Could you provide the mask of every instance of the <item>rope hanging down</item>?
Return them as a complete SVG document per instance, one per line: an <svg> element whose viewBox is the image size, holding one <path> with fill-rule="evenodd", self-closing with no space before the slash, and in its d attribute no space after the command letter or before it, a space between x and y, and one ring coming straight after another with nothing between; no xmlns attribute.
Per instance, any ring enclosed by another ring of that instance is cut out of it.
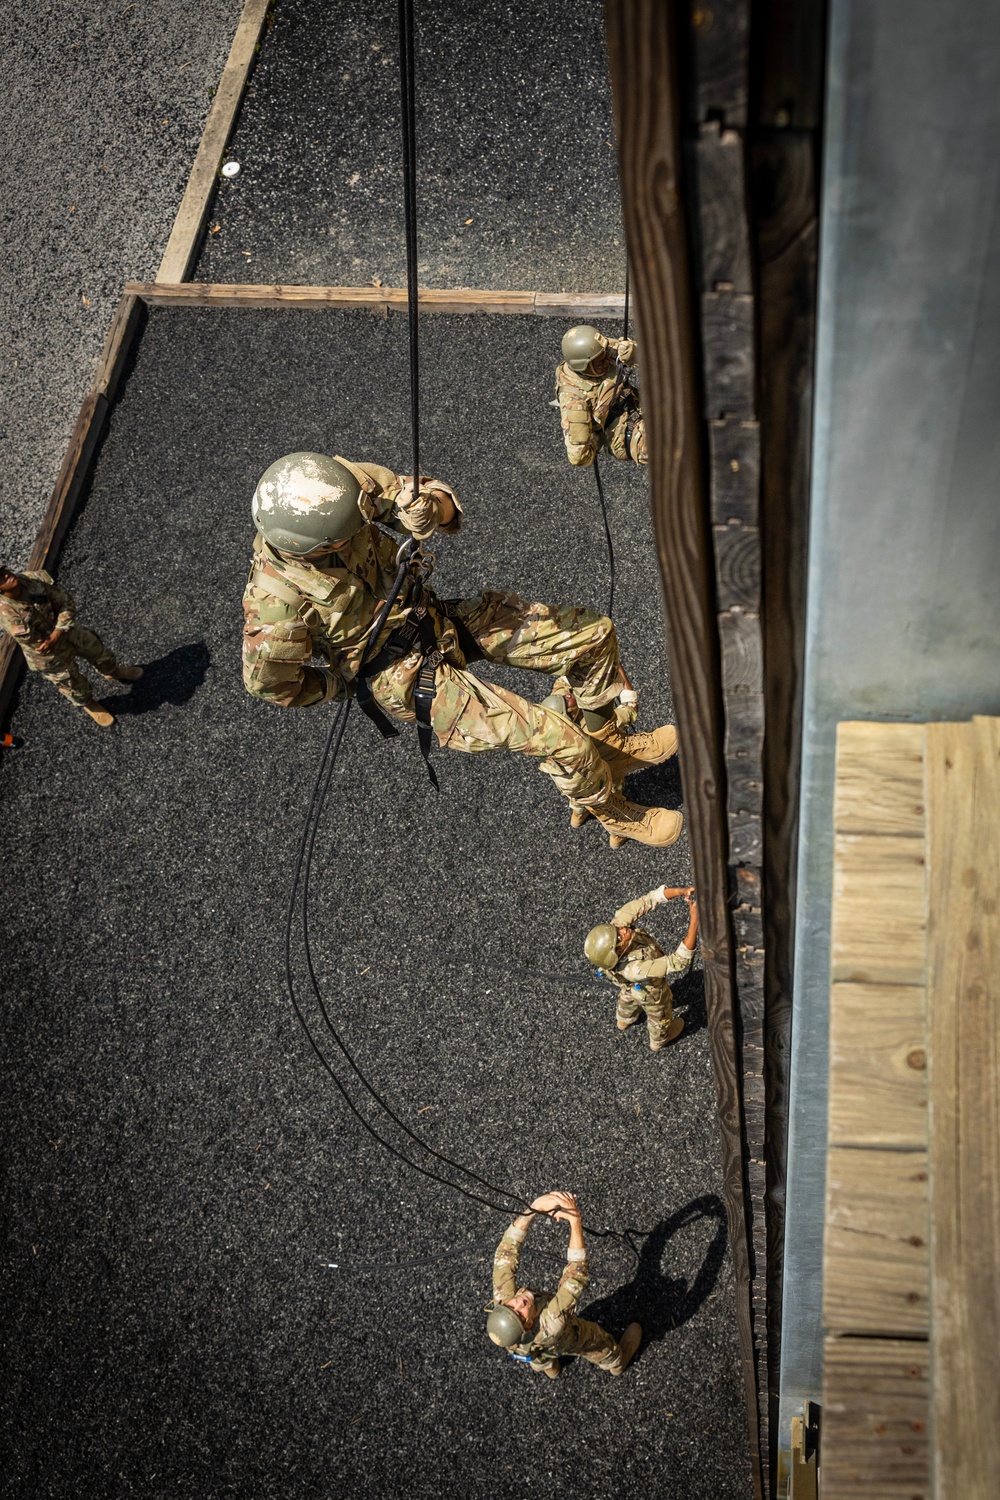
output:
<svg viewBox="0 0 1000 1500"><path fill-rule="evenodd" d="M315 1056L354 1118L376 1142L408 1168L480 1205L508 1217L529 1209L529 1201L518 1193L493 1183L439 1150L410 1128L376 1089L356 1061L333 1022L320 987L313 960L309 926L310 877L316 837L349 718L351 703L348 698L340 705L331 722L308 806L296 857L284 933L285 979L295 1016ZM419 380L414 37L413 0L398 0L404 188L404 218L407 264L412 460L415 493L419 486ZM307 1018L297 988L292 953L292 938L296 912L301 907L302 941L310 988L325 1027L355 1078L382 1113L418 1148L435 1162L481 1187L488 1196L412 1158L370 1123L335 1070ZM386 621L406 581L409 565L420 545L412 538L400 551L396 580L372 627L358 670L358 677L375 652ZM650 1233L629 1227L619 1230L584 1225L593 1237L622 1239L637 1257L632 1240ZM610 534L604 514L611 564L613 601L614 567ZM428 1263L447 1257L437 1256L411 1264Z"/></svg>

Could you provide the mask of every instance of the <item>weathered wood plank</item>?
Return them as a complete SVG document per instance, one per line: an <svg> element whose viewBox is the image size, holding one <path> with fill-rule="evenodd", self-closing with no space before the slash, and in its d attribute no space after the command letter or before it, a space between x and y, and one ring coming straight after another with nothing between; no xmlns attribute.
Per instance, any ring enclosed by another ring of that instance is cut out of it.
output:
<svg viewBox="0 0 1000 1500"><path fill-rule="evenodd" d="M356 287L289 285L251 285L184 282L177 284L129 282L125 292L138 296L149 306L237 308L289 308L315 311L331 307L405 311L408 304L406 288L366 286ZM418 305L425 312L512 314L532 314L579 319L587 317L621 319L625 308L622 294L576 293L550 293L510 290L421 288L418 293Z"/></svg>
<svg viewBox="0 0 1000 1500"><path fill-rule="evenodd" d="M934 1364L934 1476L936 1500L986 1500L996 1494L1000 1464L1000 962L1000 721L981 719L969 724L928 724L926 758L930 871L929 960L930 1116L932 1203L932 1320Z"/></svg>
<svg viewBox="0 0 1000 1500"><path fill-rule="evenodd" d="M733 419L715 419L709 423L711 457L711 502L713 523L720 525L739 520L749 526L757 526L759 507L760 468L760 430L757 421Z"/></svg>
<svg viewBox="0 0 1000 1500"><path fill-rule="evenodd" d="M832 1337L825 1339L821 1453L823 1500L931 1500L928 1434L930 1366L928 1345L923 1341Z"/></svg>
<svg viewBox="0 0 1000 1500"><path fill-rule="evenodd" d="M829 1138L832 1145L927 1148L928 1140L926 993L922 987L838 983L831 987Z"/></svg>
<svg viewBox="0 0 1000 1500"><path fill-rule="evenodd" d="M833 828L840 833L908 835L923 838L925 829L924 782L924 724L853 721L839 723L837 733L837 766Z"/></svg>
<svg viewBox="0 0 1000 1500"><path fill-rule="evenodd" d="M107 398L95 390L85 398L44 517L28 560L28 567L34 569L46 567L56 554L71 520L83 486L88 476L90 463L102 433L108 410Z"/></svg>
<svg viewBox="0 0 1000 1500"><path fill-rule="evenodd" d="M745 123L747 115L749 40L749 7L740 0L714 0L710 6L699 1L690 8L691 63L694 75L694 87L689 94L689 113L694 120L703 121L711 115L720 115L727 124L737 126Z"/></svg>
<svg viewBox="0 0 1000 1500"><path fill-rule="evenodd" d="M756 613L760 610L761 580L759 528L731 519L727 524L712 526L715 549L718 601L721 610L727 611L735 607Z"/></svg>
<svg viewBox="0 0 1000 1500"><path fill-rule="evenodd" d="M721 817L723 775L713 563L706 488L701 471L702 440L697 403L698 378L687 228L682 205L677 68L672 11L657 0L604 0L605 27L615 118L623 215L634 280L636 316L643 357L642 371L652 511L664 590L671 679L684 740L683 777L694 877L702 910L705 987L722 1153L722 1169L735 1280L735 1307L747 1408L750 1452L756 1496L763 1494L761 1435L767 1404L761 1404L751 1314L750 1214L744 1189L739 1056L736 1033L725 835Z"/></svg>
<svg viewBox="0 0 1000 1500"><path fill-rule="evenodd" d="M172 228L156 279L163 282L182 282L187 278L197 254L217 176L233 126L265 19L270 0L246 0L220 80L179 209Z"/></svg>
<svg viewBox="0 0 1000 1500"><path fill-rule="evenodd" d="M894 1335L926 1334L928 1324L929 1256L928 1163L926 1150L912 1151L835 1147L828 1151L827 1206L824 1246L823 1322L829 1331L843 1333Z"/></svg>
<svg viewBox="0 0 1000 1500"><path fill-rule="evenodd" d="M763 746L764 724L764 701L762 693L746 691L731 695L727 708L725 730L725 753L728 762L735 758L752 759L759 761Z"/></svg>
<svg viewBox="0 0 1000 1500"><path fill-rule="evenodd" d="M744 141L739 131L723 128L717 119L700 125L695 152L699 213L697 234L700 259L700 283L705 290L727 290L750 295L752 288L744 167Z"/></svg>
<svg viewBox="0 0 1000 1500"><path fill-rule="evenodd" d="M103 347L92 388L97 393L104 396L109 403L113 402L133 340L141 325L145 312L144 304L134 294L125 293L120 300Z"/></svg>
<svg viewBox="0 0 1000 1500"><path fill-rule="evenodd" d="M834 981L912 985L923 985L926 958L925 855L923 841L906 837L836 834L835 843L832 930L832 977Z"/></svg>
<svg viewBox="0 0 1000 1500"><path fill-rule="evenodd" d="M762 825L760 816L749 812L738 811L729 813L727 819L729 830L729 846L731 862L735 864L758 864L762 863L763 845Z"/></svg>
<svg viewBox="0 0 1000 1500"><path fill-rule="evenodd" d="M701 298L704 360L705 416L711 420L728 416L747 420L755 417L754 364L754 299L748 295L726 292L705 292Z"/></svg>
<svg viewBox="0 0 1000 1500"><path fill-rule="evenodd" d="M732 610L718 616L722 653L722 675L726 695L742 693L761 694L763 678L762 648L759 618L755 614Z"/></svg>

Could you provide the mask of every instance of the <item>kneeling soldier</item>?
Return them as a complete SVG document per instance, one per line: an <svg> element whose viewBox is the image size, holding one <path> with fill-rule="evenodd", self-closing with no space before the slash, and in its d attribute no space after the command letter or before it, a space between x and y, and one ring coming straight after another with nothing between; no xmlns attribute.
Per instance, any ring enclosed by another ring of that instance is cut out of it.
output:
<svg viewBox="0 0 1000 1500"><path fill-rule="evenodd" d="M397 544L375 522L399 527L419 540L461 527L461 505L449 485L423 477L415 495L412 479L376 465L298 452L279 460L266 471L255 491L253 512L258 531L244 602L243 678L248 692L278 706L303 708L357 694L363 709L416 725L426 754L432 730L442 748L471 753L508 749L534 757L562 794L591 813L613 835L660 847L675 843L684 824L679 812L630 804L615 783L619 762L652 763L653 737L626 737L621 727L635 717L637 698L621 666L613 622L582 608L526 602L513 592L488 590L474 599L442 600L423 584L419 557L361 671L373 625L397 575ZM484 659L567 678L582 711L582 726L465 670L469 662Z"/></svg>
<svg viewBox="0 0 1000 1500"><path fill-rule="evenodd" d="M664 885L625 905L614 913L610 924L598 925L588 933L584 947L585 957L615 986L618 995L616 1016L618 1029L623 1031L646 1017L650 1049L657 1052L680 1034L684 1024L683 1017L673 1018L672 995L666 975L686 972L693 957L698 929L698 912L693 888L668 888ZM676 951L667 955L650 935L634 926L637 920L657 906L682 895L687 900L689 911L688 930Z"/></svg>
<svg viewBox="0 0 1000 1500"><path fill-rule="evenodd" d="M643 417L638 392L624 372L635 365L637 347L632 339L611 340L589 325L581 325L570 330L562 340L563 363L556 368L556 389L568 461L575 466L592 466L602 446L616 458L646 466L648 461Z"/></svg>
<svg viewBox="0 0 1000 1500"><path fill-rule="evenodd" d="M0 564L0 632L10 635L22 649L28 669L39 673L102 728L114 724L114 715L94 697L92 685L76 664L78 656L86 659L108 680L134 681L143 675L141 666L120 666L113 652L107 648L95 631L75 623L76 607L72 595L55 585L49 574L41 570L19 574Z"/></svg>
<svg viewBox="0 0 1000 1500"><path fill-rule="evenodd" d="M561 1373L561 1356L580 1357L615 1376L622 1373L639 1348L642 1328L635 1321L628 1326L620 1342L598 1324L576 1316L576 1310L588 1281L587 1255L580 1213L574 1195L552 1191L533 1200L531 1211L516 1218L504 1234L495 1254L493 1269L493 1306L487 1318L486 1331L491 1340L508 1351L511 1357L554 1379ZM519 1285L517 1275L522 1244L535 1216L540 1211L570 1224L567 1261L555 1296Z"/></svg>

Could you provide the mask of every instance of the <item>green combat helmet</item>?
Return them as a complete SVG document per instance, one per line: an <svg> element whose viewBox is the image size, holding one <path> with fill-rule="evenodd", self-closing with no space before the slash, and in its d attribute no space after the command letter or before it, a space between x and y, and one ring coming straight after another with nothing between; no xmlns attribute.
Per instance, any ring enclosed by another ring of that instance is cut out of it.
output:
<svg viewBox="0 0 1000 1500"><path fill-rule="evenodd" d="M572 371L585 374L590 364L599 358L606 351L606 343L599 331L588 325L579 325L568 331L563 337L561 347L563 359Z"/></svg>
<svg viewBox="0 0 1000 1500"><path fill-rule="evenodd" d="M490 1312L487 1319L486 1330L491 1341L502 1347L508 1348L526 1341L528 1336L523 1324L515 1312L507 1306L500 1306Z"/></svg>
<svg viewBox="0 0 1000 1500"><path fill-rule="evenodd" d="M592 928L585 939L584 950L586 959L597 968L613 969L618 961L617 946L618 936L616 928L609 924L602 924Z"/></svg>
<svg viewBox="0 0 1000 1500"><path fill-rule="evenodd" d="M254 522L269 545L284 553L301 556L348 539L365 523L358 504L361 487L357 478L337 459L313 452L295 452L280 458L267 469L257 484L252 505Z"/></svg>

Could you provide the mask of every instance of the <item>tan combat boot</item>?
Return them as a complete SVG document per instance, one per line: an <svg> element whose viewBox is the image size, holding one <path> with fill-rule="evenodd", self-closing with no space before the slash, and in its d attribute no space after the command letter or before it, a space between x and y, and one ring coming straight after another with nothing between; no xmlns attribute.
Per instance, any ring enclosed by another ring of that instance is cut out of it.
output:
<svg viewBox="0 0 1000 1500"><path fill-rule="evenodd" d="M136 665L129 666L120 666L114 673L109 675L109 680L132 681L137 680L143 676L143 667Z"/></svg>
<svg viewBox="0 0 1000 1500"><path fill-rule="evenodd" d="M603 804L591 806L590 811L614 839L621 841L628 839L653 847L668 847L677 841L683 829L683 816L678 812L662 808L649 808L630 802L621 792L613 791Z"/></svg>
<svg viewBox="0 0 1000 1500"><path fill-rule="evenodd" d="M667 724L651 731L626 734L612 717L598 729L586 731L597 745L616 782L621 782L626 775L649 766L662 764L676 754L678 747L678 738L675 726Z"/></svg>
<svg viewBox="0 0 1000 1500"><path fill-rule="evenodd" d="M557 1360L551 1365L542 1366L541 1372L549 1378L554 1379L559 1378L562 1372L562 1360Z"/></svg>
<svg viewBox="0 0 1000 1500"><path fill-rule="evenodd" d="M637 1322L633 1322L626 1329L619 1343L621 1354L621 1360L617 1368L607 1371L613 1375L618 1375L622 1374L637 1352L641 1342L642 1334L641 1325Z"/></svg>
<svg viewBox="0 0 1000 1500"><path fill-rule="evenodd" d="M684 1027L684 1017L675 1016L672 1020L663 1039L657 1042L650 1041L650 1049L654 1051L660 1050L679 1036Z"/></svg>
<svg viewBox="0 0 1000 1500"><path fill-rule="evenodd" d="M102 727L111 727L115 721L114 715L110 712L99 701L93 700L89 703L82 705L84 712L97 724Z"/></svg>

